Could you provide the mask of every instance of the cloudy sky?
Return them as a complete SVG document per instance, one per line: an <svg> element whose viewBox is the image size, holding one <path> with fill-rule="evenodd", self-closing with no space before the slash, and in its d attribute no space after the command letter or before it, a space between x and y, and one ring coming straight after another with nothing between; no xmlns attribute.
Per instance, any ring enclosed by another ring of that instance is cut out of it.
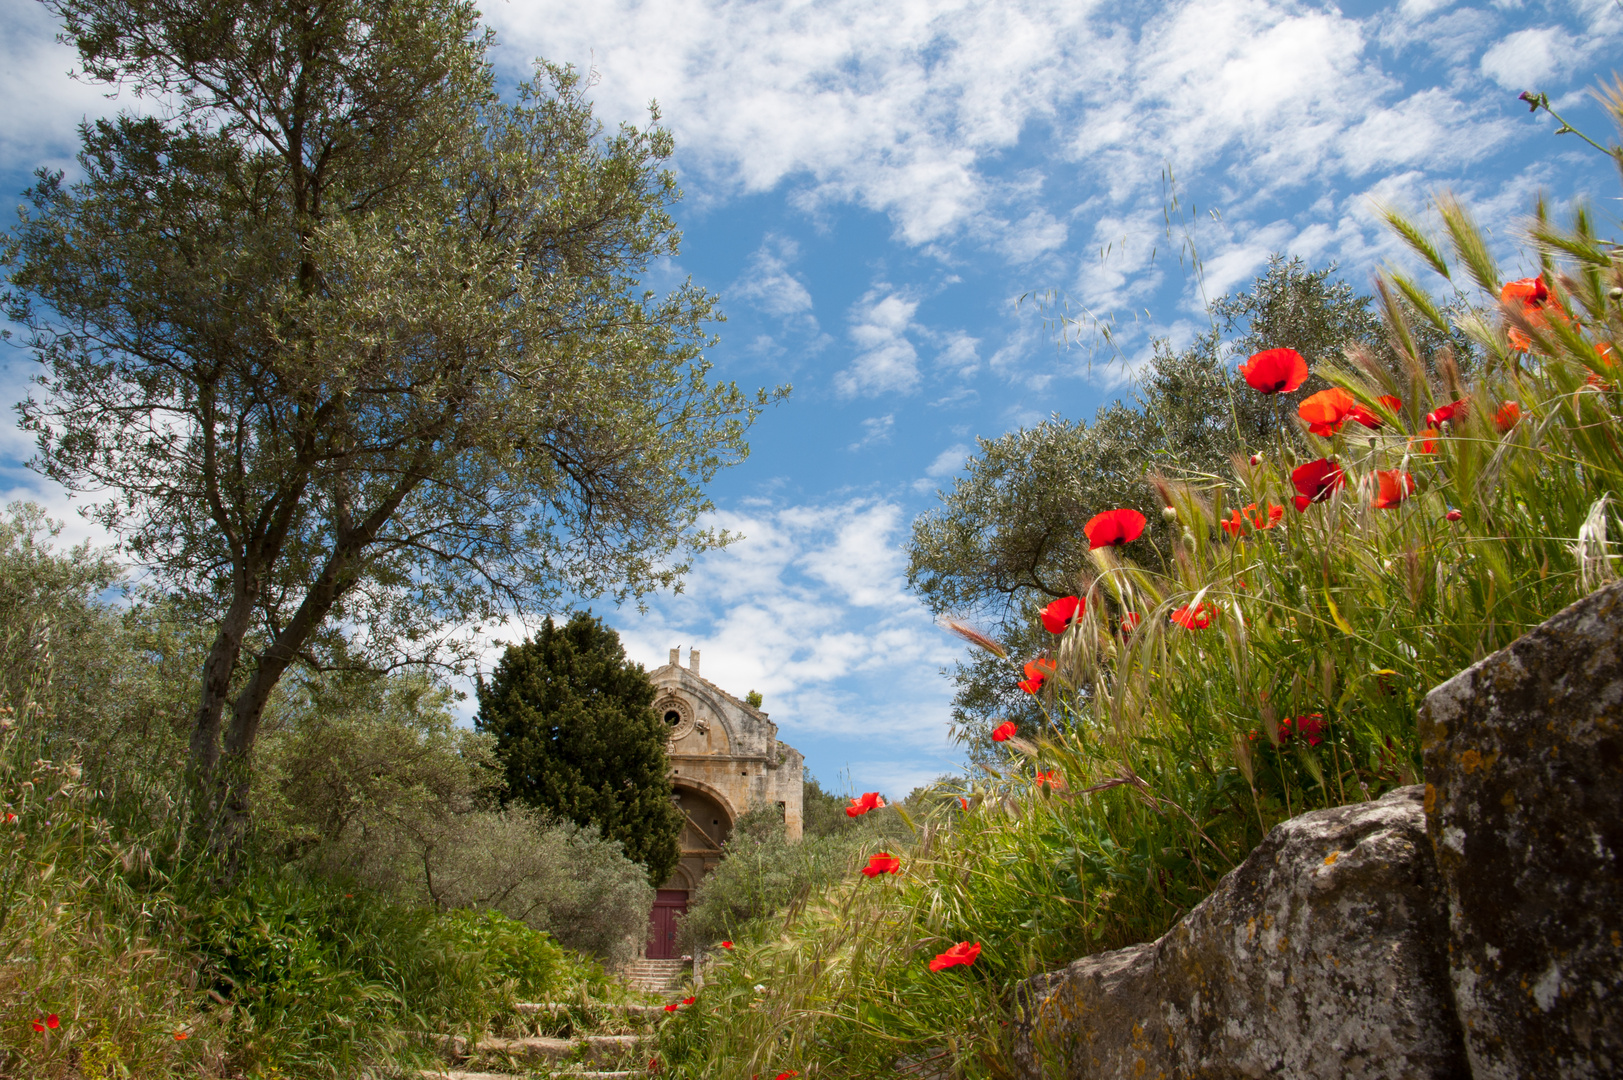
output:
<svg viewBox="0 0 1623 1080"><path fill-rule="evenodd" d="M1124 373L1160 336L1184 343L1204 324L1204 301L1245 285L1273 251L1331 263L1362 289L1377 266L1404 258L1375 220L1377 203L1422 212L1430 193L1451 188L1477 209L1515 268L1516 225L1541 189L1559 205L1588 194L1612 226L1618 179L1606 160L1515 100L1520 90L1541 90L1581 129L1612 134L1588 90L1613 72L1623 35L1619 0L1351 3L1342 7L1264 0L1110 4L1057 0L592 0L491 0L485 16L499 34L498 67L511 85L537 56L595 71L594 97L604 120L641 120L654 100L677 139L685 249L650 284L691 278L722 296L728 320L710 357L720 375L750 387L793 383L794 395L758 423L750 459L715 483L716 522L748 538L697 566L682 595L656 598L647 614L598 605L642 663L660 665L669 646L700 647L704 674L735 694L761 690L768 710L826 786L901 794L961 760L946 731L951 688L941 672L960 652L906 590L904 546L913 517L932 506L976 443L1054 413L1082 417L1123 392ZM39 164L72 170L78 120L126 105L67 77L72 58L38 4L0 0L0 191L19 193ZM9 425L0 427L0 491L44 502L78 534L89 532L64 496L21 466L29 447ZM1080 344L1063 347L1035 297L1049 296L1080 319ZM23 393L27 355L0 353L0 391L12 402ZM1098 324L1112 325L1117 349L1099 348Z"/></svg>

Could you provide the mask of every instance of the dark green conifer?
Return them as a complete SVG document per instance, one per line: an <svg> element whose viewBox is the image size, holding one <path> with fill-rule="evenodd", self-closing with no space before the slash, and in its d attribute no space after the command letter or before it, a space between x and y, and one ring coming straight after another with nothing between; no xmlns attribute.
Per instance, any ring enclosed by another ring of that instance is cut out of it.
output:
<svg viewBox="0 0 1623 1080"><path fill-rule="evenodd" d="M538 635L508 649L488 682L481 680L476 726L497 736L497 753L506 771L507 797L579 824L597 826L604 838L621 841L628 857L645 865L654 885L666 880L678 861L682 815L674 805L665 749L667 730L651 707L656 690L641 666L627 661L617 633L589 613L576 613L561 629L549 617Z"/></svg>

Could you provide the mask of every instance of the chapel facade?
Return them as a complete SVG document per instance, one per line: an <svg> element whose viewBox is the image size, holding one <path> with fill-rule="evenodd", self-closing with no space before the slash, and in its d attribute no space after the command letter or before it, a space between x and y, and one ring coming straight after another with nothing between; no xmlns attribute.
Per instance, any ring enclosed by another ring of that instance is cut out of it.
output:
<svg viewBox="0 0 1623 1080"><path fill-rule="evenodd" d="M680 649L672 648L667 664L648 673L657 690L653 707L669 729L668 753L676 805L686 817L680 839L681 859L668 880L659 887L645 955L651 959L676 957L675 926L700 880L720 861L723 847L739 817L757 805L776 805L782 814L789 840L800 840L803 826L803 754L777 739L777 728L765 713L700 677L700 651L691 649L688 667L680 664Z"/></svg>

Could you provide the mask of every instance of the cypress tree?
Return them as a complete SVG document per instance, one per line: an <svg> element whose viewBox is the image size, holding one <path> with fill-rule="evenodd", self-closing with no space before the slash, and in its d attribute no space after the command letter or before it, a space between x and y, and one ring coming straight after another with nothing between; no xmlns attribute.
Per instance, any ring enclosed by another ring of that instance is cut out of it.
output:
<svg viewBox="0 0 1623 1080"><path fill-rule="evenodd" d="M665 749L667 730L652 708L656 690L641 666L627 661L617 633L589 613L575 613L561 629L549 618L537 636L508 648L488 682L480 680L476 726L497 736L497 754L506 771L507 798L583 825L595 825L605 838L621 841L628 857L645 865L655 886L667 879L678 861L682 815L674 805Z"/></svg>

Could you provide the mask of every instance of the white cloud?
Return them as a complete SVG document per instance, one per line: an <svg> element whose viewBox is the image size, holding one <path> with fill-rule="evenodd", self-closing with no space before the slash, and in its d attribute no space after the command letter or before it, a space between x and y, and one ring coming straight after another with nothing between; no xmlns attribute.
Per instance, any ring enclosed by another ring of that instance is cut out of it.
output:
<svg viewBox="0 0 1623 1080"><path fill-rule="evenodd" d="M729 294L741 297L769 315L780 317L788 317L810 312L813 306L811 294L803 282L790 273L789 266L798 256L798 245L791 239L778 235L769 235L750 260L744 276L730 288Z"/></svg>
<svg viewBox="0 0 1623 1080"><path fill-rule="evenodd" d="M1578 50L1565 28L1541 27L1517 31L1497 42L1484 53L1480 64L1483 74L1497 82L1503 89L1518 91L1536 89L1552 76L1559 75L1576 56Z"/></svg>
<svg viewBox="0 0 1623 1080"><path fill-rule="evenodd" d="M851 308L849 337L860 352L848 368L836 377L836 386L844 396L873 395L888 392L908 393L916 389L920 379L917 351L907 335L916 328L912 320L919 302L886 285L877 285Z"/></svg>
<svg viewBox="0 0 1623 1080"><path fill-rule="evenodd" d="M965 467L973 450L969 445L960 443L949 447L938 454L934 460L926 468L924 477L914 482L912 486L914 491L921 494L926 494L936 489L944 481Z"/></svg>
<svg viewBox="0 0 1623 1080"><path fill-rule="evenodd" d="M937 479L947 478L963 468L971 452L971 448L964 444L955 444L941 452L925 470L926 476Z"/></svg>
<svg viewBox="0 0 1623 1080"><path fill-rule="evenodd" d="M978 348L980 341L961 330L953 330L944 335L943 344L936 358L936 365L966 379L979 369L979 357Z"/></svg>
<svg viewBox="0 0 1623 1080"><path fill-rule="evenodd" d="M894 426L894 414L888 414L881 417L868 418L862 421L863 435L861 439L851 444L848 449L853 452L858 452L872 446L888 443Z"/></svg>

